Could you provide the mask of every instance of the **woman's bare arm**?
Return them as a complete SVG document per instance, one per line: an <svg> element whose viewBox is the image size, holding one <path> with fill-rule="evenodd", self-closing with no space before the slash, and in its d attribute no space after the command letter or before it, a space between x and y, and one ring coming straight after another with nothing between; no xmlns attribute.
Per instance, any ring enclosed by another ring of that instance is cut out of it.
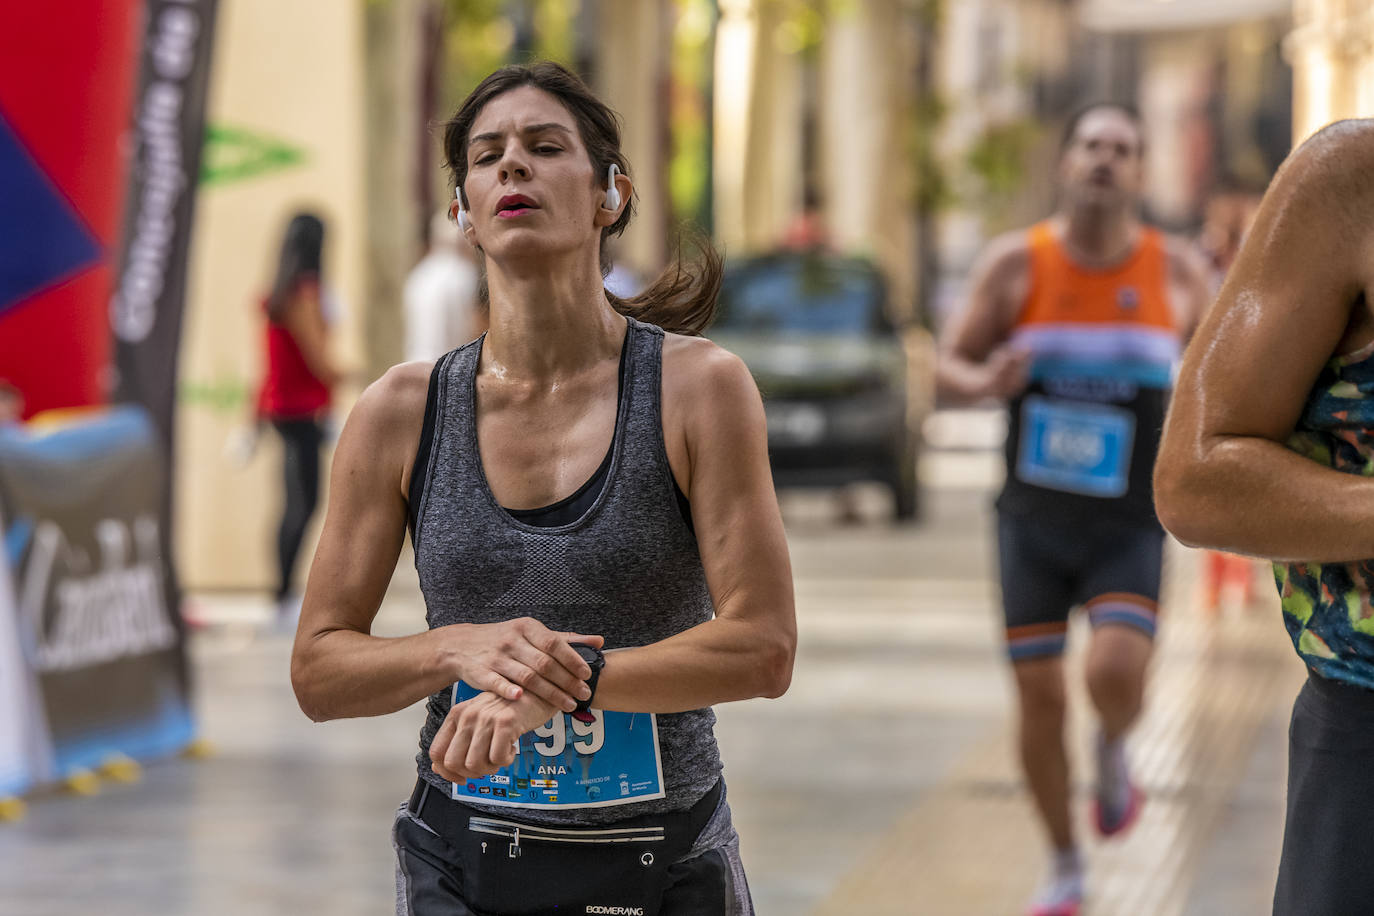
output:
<svg viewBox="0 0 1374 916"><path fill-rule="evenodd" d="M665 395L684 405L682 427L690 469L686 487L702 562L715 608L715 618L660 642L607 653L595 701L600 709L672 713L745 698L781 696L790 682L796 639L794 600L790 560L768 460L766 425L762 402L749 371L737 357L702 339L671 338L665 343L664 374L678 376L665 381Z"/></svg>
<svg viewBox="0 0 1374 916"><path fill-rule="evenodd" d="M571 640L600 644L599 636L557 633L528 618L493 624L454 624L395 639L372 636L371 627L393 573L406 530L408 469L418 447L431 364L410 363L395 367L362 394L342 431L332 467L328 512L306 590L292 660L292 680L301 708L314 720L385 714L400 710L460 680L513 700L527 690L565 709L572 709L591 671L567 644Z"/></svg>

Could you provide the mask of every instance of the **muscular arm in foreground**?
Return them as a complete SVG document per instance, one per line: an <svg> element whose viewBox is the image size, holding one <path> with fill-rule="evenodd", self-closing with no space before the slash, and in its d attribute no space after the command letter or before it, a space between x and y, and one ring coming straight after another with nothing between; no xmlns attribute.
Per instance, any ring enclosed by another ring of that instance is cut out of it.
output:
<svg viewBox="0 0 1374 916"><path fill-rule="evenodd" d="M1340 123L1322 132L1297 150L1277 175L1227 281L1186 352L1155 472L1155 496L1161 522L1183 542L1284 560L1345 561L1374 556L1374 479L1332 470L1285 447L1321 367L1333 355L1374 338L1369 312L1374 282L1374 121Z"/></svg>
<svg viewBox="0 0 1374 916"><path fill-rule="evenodd" d="M394 368L362 394L342 431L332 467L328 512L308 582L291 663L292 683L302 709L314 720L387 714L404 708L460 680L515 701L526 691L569 710L591 671L566 643L574 640L600 645L600 637L552 632L529 618L493 624L454 624L399 638L374 637L370 629L393 573L406 530L408 473L418 446L431 364L409 363Z"/></svg>
<svg viewBox="0 0 1374 916"><path fill-rule="evenodd" d="M761 400L748 370L738 358L704 340L670 337L664 347L664 396L669 454L684 453L689 473L685 482L702 561L716 613L713 619L652 645L608 651L593 705L615 711L671 713L760 696L779 697L789 686L797 638L790 563L768 461L765 419ZM430 747L437 773L452 780L488 774L513 760L513 739L547 720L552 708L531 701L508 702L486 694L456 706Z"/></svg>

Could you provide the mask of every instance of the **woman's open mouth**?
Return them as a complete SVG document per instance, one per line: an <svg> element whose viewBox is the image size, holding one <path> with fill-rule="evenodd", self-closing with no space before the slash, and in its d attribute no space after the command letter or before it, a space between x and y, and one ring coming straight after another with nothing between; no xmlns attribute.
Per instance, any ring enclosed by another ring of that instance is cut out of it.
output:
<svg viewBox="0 0 1374 916"><path fill-rule="evenodd" d="M502 197L498 203L496 210L496 215L501 218L514 218L531 211L539 209L538 205L530 198L524 195L515 194Z"/></svg>

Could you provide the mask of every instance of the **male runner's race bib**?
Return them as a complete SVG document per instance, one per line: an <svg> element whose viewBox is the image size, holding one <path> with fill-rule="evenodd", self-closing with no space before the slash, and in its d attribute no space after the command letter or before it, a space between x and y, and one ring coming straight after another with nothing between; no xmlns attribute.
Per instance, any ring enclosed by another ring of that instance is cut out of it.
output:
<svg viewBox="0 0 1374 916"><path fill-rule="evenodd" d="M605 807L665 797L655 714L611 712L593 709L594 723L584 723L561 711L543 725L519 737L515 763L489 776L452 784L452 798L487 804L529 808L558 809ZM461 680L453 688L454 706L481 693Z"/></svg>
<svg viewBox="0 0 1374 916"><path fill-rule="evenodd" d="M1019 479L1033 485L1096 497L1119 497L1127 492L1136 417L1127 410L1107 405L1052 400L1038 396L1028 396L1023 403L1021 422L1021 440L1015 473Z"/></svg>

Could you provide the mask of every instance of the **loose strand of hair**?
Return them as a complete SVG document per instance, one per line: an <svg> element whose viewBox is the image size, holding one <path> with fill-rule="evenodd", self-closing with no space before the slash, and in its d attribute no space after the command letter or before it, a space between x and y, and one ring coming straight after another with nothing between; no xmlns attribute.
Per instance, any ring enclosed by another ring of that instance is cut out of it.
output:
<svg viewBox="0 0 1374 916"><path fill-rule="evenodd" d="M612 306L621 314L661 327L668 332L699 337L714 320L723 273L722 258L708 238L697 230L684 230L696 243L699 254L692 260L684 259L682 234L678 237L676 255L651 284L635 296L622 298L607 290L606 295Z"/></svg>

